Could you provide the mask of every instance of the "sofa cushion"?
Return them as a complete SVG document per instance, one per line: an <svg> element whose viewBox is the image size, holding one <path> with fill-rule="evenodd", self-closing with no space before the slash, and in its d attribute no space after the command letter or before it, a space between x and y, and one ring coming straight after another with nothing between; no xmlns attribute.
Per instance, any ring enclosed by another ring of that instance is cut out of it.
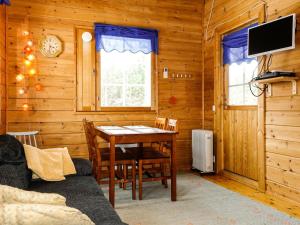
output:
<svg viewBox="0 0 300 225"><path fill-rule="evenodd" d="M44 193L56 193L66 197L67 206L73 207L78 209L89 217L95 224L108 225L123 225L119 217L106 198L105 198L103 193L96 181L92 176L68 176L66 180L58 182L48 182L40 180L33 181L30 187L30 190L36 191Z"/></svg>
<svg viewBox="0 0 300 225"><path fill-rule="evenodd" d="M32 173L27 167L27 165L23 145L15 137L8 135L0 135L0 184L7 185L19 188L24 189L28 188L31 178Z"/></svg>
<svg viewBox="0 0 300 225"><path fill-rule="evenodd" d="M23 146L21 142L20 142L14 137L10 135L0 135L0 165L3 164L20 164L26 162L26 160Z"/></svg>
<svg viewBox="0 0 300 225"><path fill-rule="evenodd" d="M14 187L22 189L27 189L29 186L31 179L32 175L31 171L27 169L27 167L26 163L23 163L18 165L6 164L0 165L0 184L4 185L8 185Z"/></svg>
<svg viewBox="0 0 300 225"><path fill-rule="evenodd" d="M78 158L72 158L72 160L74 164L76 171L77 175L82 176L88 176L92 174L92 165L90 161L86 159Z"/></svg>

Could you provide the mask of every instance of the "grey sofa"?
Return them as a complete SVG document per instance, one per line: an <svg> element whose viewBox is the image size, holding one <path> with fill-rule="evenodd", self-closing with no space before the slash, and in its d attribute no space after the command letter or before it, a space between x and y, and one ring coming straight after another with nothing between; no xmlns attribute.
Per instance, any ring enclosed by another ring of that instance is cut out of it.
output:
<svg viewBox="0 0 300 225"><path fill-rule="evenodd" d="M31 171L27 168L27 164L24 152L23 145L17 141L14 137L7 135L0 135L0 184L16 187L22 189L46 193L56 193L66 197L66 202L67 206L73 207L84 213L97 225L124 225L114 209L111 206L109 202L105 197L100 187L92 175L92 167L90 161L83 159L73 159L77 174L75 175L67 176L66 180L57 182L48 182L40 179L36 180L31 180Z"/></svg>

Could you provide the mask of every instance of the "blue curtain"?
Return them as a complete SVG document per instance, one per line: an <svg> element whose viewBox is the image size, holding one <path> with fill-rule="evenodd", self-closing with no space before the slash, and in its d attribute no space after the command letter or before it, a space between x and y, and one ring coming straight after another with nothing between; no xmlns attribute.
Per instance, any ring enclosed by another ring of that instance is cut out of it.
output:
<svg viewBox="0 0 300 225"><path fill-rule="evenodd" d="M158 30L147 29L132 27L128 27L118 26L103 24L95 24L95 32L96 50L101 52L101 48L107 52L110 52L114 50L121 52L129 51L133 53L142 52L146 54L153 52L158 54Z"/></svg>
<svg viewBox="0 0 300 225"><path fill-rule="evenodd" d="M0 0L0 4L3 4L10 5L10 0Z"/></svg>
<svg viewBox="0 0 300 225"><path fill-rule="evenodd" d="M223 64L241 63L245 61L251 61L252 59L247 57L248 53L248 30L249 28L257 25L258 24L254 24L250 26L224 36L222 43L223 45Z"/></svg>

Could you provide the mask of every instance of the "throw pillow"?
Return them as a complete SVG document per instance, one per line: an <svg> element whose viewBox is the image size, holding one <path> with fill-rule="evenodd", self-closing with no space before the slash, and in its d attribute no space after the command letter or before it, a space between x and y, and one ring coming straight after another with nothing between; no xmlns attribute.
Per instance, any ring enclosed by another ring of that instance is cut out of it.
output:
<svg viewBox="0 0 300 225"><path fill-rule="evenodd" d="M65 180L64 174L63 171L63 158L62 153L56 152L46 152L39 149L35 147L27 145L24 145L25 153L27 161L28 167L30 169L37 175L42 179L48 181L58 181Z"/></svg>
<svg viewBox="0 0 300 225"><path fill-rule="evenodd" d="M62 153L63 161L63 171L65 176L67 175L76 174L76 171L73 163L69 153L68 148L64 147L66 148L57 148L45 149L41 149L42 151L51 152L57 152Z"/></svg>
<svg viewBox="0 0 300 225"><path fill-rule="evenodd" d="M66 201L65 197L62 196L57 194L48 194L31 191L26 191L4 185L0 185L0 204L9 203L31 203L39 204L60 205L66 205Z"/></svg>

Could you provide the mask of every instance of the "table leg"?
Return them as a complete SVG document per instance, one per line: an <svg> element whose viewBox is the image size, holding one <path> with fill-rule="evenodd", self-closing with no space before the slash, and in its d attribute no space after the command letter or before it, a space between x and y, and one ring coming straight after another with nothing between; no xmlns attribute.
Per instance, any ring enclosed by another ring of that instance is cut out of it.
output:
<svg viewBox="0 0 300 225"><path fill-rule="evenodd" d="M176 164L176 135L173 135L172 141L171 156L171 199L172 201L176 201L177 196L176 185L176 169L177 171Z"/></svg>
<svg viewBox="0 0 300 225"><path fill-rule="evenodd" d="M114 207L115 203L115 137L111 137L110 140L110 163L109 180L109 200L112 206Z"/></svg>

